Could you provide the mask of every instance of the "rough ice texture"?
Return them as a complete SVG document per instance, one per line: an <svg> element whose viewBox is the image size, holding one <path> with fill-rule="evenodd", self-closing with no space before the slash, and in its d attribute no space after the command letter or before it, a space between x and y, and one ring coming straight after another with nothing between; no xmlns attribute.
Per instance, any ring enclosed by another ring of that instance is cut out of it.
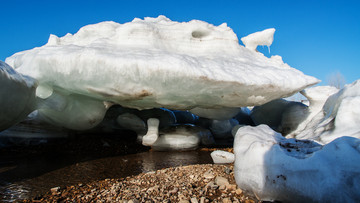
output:
<svg viewBox="0 0 360 203"><path fill-rule="evenodd" d="M40 84L39 97L45 98L51 96L52 92L64 91L68 94L75 94L92 98L96 101L107 101L116 103L126 107L141 109L164 107L171 109L191 109L195 107L211 108L234 107L260 105L277 98L285 97L319 82L317 79L306 75L284 63L279 56L268 58L261 54L249 50L239 44L237 36L225 23L219 26L215 26L202 21L195 20L181 23L172 21L162 15L156 18L134 19L131 23L120 24L109 21L83 27L75 34L68 34L63 37L51 35L46 45L30 50L17 53L5 60L21 73L28 75L37 79Z"/></svg>
<svg viewBox="0 0 360 203"><path fill-rule="evenodd" d="M234 154L229 152L220 150L216 150L210 154L214 163L216 164L220 164L233 163L235 159L235 158Z"/></svg>
<svg viewBox="0 0 360 203"><path fill-rule="evenodd" d="M234 143L235 163L234 172L237 185L244 190L253 194L259 199L269 201L277 200L283 202L360 202L360 140L356 138L348 137L339 138L328 144L323 146L311 141L290 139L286 139L264 124L256 127L249 126L240 128L237 132Z"/></svg>
<svg viewBox="0 0 360 203"><path fill-rule="evenodd" d="M329 97L330 96L340 91L336 88L331 86L317 86L315 87L311 87L301 91L301 94L305 96L308 99L309 103L309 107L304 111L298 113L294 112L295 113L290 114L283 119L284 121L288 120L289 121L296 119L300 117L302 120L298 125L292 132L287 135L288 138L293 137L301 133L306 129L308 125L312 125L309 123L316 123L316 120L324 118L321 114L323 106L326 101Z"/></svg>
<svg viewBox="0 0 360 203"><path fill-rule="evenodd" d="M253 51L256 51L257 46L261 45L263 46L267 45L265 46L271 47L269 46L273 43L275 30L274 28L270 28L265 30L253 33L245 37L241 38L241 41L244 43L245 47Z"/></svg>
<svg viewBox="0 0 360 203"><path fill-rule="evenodd" d="M32 112L35 108L36 99L35 94L35 90L37 86L36 80L21 74L16 71L7 64L1 61L0 62L0 113L0 131L5 129L17 123L26 118L27 115Z"/></svg>
<svg viewBox="0 0 360 203"><path fill-rule="evenodd" d="M346 86L335 94L333 94L328 98L320 111L314 116L310 122L308 122L304 130L295 137L301 139L312 139L325 144L330 142L339 137L344 136L348 136L353 137L360 138L360 107L360 80L358 80L353 83Z"/></svg>

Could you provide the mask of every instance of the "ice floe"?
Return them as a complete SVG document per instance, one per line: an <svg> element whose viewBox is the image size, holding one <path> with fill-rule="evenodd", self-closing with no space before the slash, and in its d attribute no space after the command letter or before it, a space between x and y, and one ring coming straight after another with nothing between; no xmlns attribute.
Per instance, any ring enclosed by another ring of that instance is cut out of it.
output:
<svg viewBox="0 0 360 203"><path fill-rule="evenodd" d="M318 82L314 77L307 76L283 62L280 57L267 58L263 54L254 52L240 45L234 32L225 24L215 26L199 20L193 20L189 22L178 22L172 21L164 16L160 16L156 18L135 19L131 22L123 24L109 21L83 27L76 34L68 34L63 37L51 35L46 45L29 50L17 53L5 60L19 72L37 79L40 85L38 96L46 99L53 92L66 91L69 95L74 94L88 97L92 100L111 102L127 107L139 109L158 108L163 107L171 109L189 110L196 107L205 108L218 108L260 105L275 99L288 96Z"/></svg>
<svg viewBox="0 0 360 203"><path fill-rule="evenodd" d="M312 139L324 144L328 143L335 139L339 137L346 136L360 138L360 108L358 108L360 105L360 79L351 84L347 85L336 93L331 95L331 93L337 92L334 90L329 91L330 96L326 101L321 110L313 117L311 121L307 123L305 128L297 135L294 136L299 139Z"/></svg>
<svg viewBox="0 0 360 203"><path fill-rule="evenodd" d="M37 85L36 80L30 77L21 74L16 71L7 64L1 61L0 62L0 107L0 131L6 129L19 122L26 118L28 114L35 110L36 106L36 98L35 93Z"/></svg>
<svg viewBox="0 0 360 203"><path fill-rule="evenodd" d="M296 202L356 202L360 201L360 139L349 137L341 137L325 145L321 145L313 141L305 140L287 139L274 131L266 125L261 125L256 127L249 126L240 128L237 132L234 143L235 163L234 172L237 185L244 190L251 193L259 199L267 201Z"/></svg>

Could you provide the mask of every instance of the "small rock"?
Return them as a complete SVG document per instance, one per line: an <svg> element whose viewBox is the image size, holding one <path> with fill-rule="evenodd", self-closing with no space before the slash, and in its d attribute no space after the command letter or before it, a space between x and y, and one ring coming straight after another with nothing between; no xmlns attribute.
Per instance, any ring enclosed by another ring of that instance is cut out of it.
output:
<svg viewBox="0 0 360 203"><path fill-rule="evenodd" d="M192 197L191 199L191 203L198 203L198 201L196 197Z"/></svg>
<svg viewBox="0 0 360 203"><path fill-rule="evenodd" d="M220 186L225 185L229 185L229 183L227 179L223 177L219 176L218 175L215 179L215 184L219 185Z"/></svg>
<svg viewBox="0 0 360 203"><path fill-rule="evenodd" d="M228 198L224 198L222 202L225 203L232 203L232 201Z"/></svg>
<svg viewBox="0 0 360 203"><path fill-rule="evenodd" d="M211 179L215 177L214 174L213 174L211 169L209 170L208 171L204 173L204 178L209 179Z"/></svg>
<svg viewBox="0 0 360 203"><path fill-rule="evenodd" d="M225 190L226 188L226 186L224 185L222 185L220 186L219 187L220 190Z"/></svg>
<svg viewBox="0 0 360 203"><path fill-rule="evenodd" d="M170 194L174 194L178 192L178 188L176 187L173 188L173 189L169 191Z"/></svg>
<svg viewBox="0 0 360 203"><path fill-rule="evenodd" d="M183 199L178 202L180 203L190 203L188 202L190 201L186 200Z"/></svg>
<svg viewBox="0 0 360 203"><path fill-rule="evenodd" d="M219 186L214 183L214 181L212 181L208 183L205 187L206 189L205 189L206 191L209 186L211 190L212 188L214 190L218 188Z"/></svg>
<svg viewBox="0 0 360 203"><path fill-rule="evenodd" d="M236 190L237 186L238 185L232 184L228 184L230 185L226 185L226 188L231 191L234 190Z"/></svg>
<svg viewBox="0 0 360 203"><path fill-rule="evenodd" d="M53 195L58 194L58 193L60 189L60 187L53 187L55 188L51 188L50 190Z"/></svg>
<svg viewBox="0 0 360 203"><path fill-rule="evenodd" d="M243 193L243 191L239 188L237 189L235 190L237 191L235 191L237 195L239 195Z"/></svg>
<svg viewBox="0 0 360 203"><path fill-rule="evenodd" d="M200 203L205 203L205 197L201 197L200 199Z"/></svg>
<svg viewBox="0 0 360 203"><path fill-rule="evenodd" d="M228 167L227 166L224 170L224 172L227 174L229 174L233 171Z"/></svg>

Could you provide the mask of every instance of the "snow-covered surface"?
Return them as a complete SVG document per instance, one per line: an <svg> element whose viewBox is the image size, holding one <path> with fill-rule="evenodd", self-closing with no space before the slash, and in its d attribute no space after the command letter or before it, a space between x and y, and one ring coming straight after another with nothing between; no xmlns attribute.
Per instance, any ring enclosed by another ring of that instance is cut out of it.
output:
<svg viewBox="0 0 360 203"><path fill-rule="evenodd" d="M287 135L289 137L293 137L299 134L304 131L309 124L309 123L313 123L317 120L323 118L322 111L323 106L326 101L328 97L340 91L336 88L332 86L317 86L315 87L311 87L301 91L301 94L305 96L309 102L309 107L305 110L307 111L302 111L297 113L295 112L284 117L283 121L285 122L291 120L295 118L300 118L302 119L301 123L298 123L298 126L292 132Z"/></svg>
<svg viewBox="0 0 360 203"><path fill-rule="evenodd" d="M195 20L179 23L162 16L156 18L134 19L131 23L120 24L109 21L83 27L75 34L68 34L63 37L51 35L46 45L30 50L17 53L5 60L18 71L35 78L39 81L40 85L38 96L44 99L52 95L52 92L62 91L71 94L77 94L97 100L113 102L126 107L141 109L160 107L165 107L171 109L191 109L195 107L210 108L233 107L260 105L274 99L288 96L318 82L315 78L306 75L284 63L279 56L268 58L261 54L252 51L238 44L238 38L226 24L215 26L202 21Z"/></svg>
<svg viewBox="0 0 360 203"><path fill-rule="evenodd" d="M225 151L220 150L216 150L210 154L214 163L217 164L222 164L233 163L235 159L235 157L233 153Z"/></svg>
<svg viewBox="0 0 360 203"><path fill-rule="evenodd" d="M301 139L312 139L320 142L326 144L339 137L346 136L360 138L360 107L360 80L358 80L353 83L346 86L335 94L332 94L326 101L319 113L316 114L312 119L306 126L304 130L295 137Z"/></svg>
<svg viewBox="0 0 360 203"><path fill-rule="evenodd" d="M268 46L270 52L270 45L273 43L275 30L274 28L270 28L265 30L253 33L245 37L241 38L241 40L245 46L247 48L253 51L256 51L257 46L261 45L264 46Z"/></svg>
<svg viewBox="0 0 360 203"><path fill-rule="evenodd" d="M339 138L328 144L323 146L312 141L289 139L283 137L264 124L256 127L249 126L240 128L237 132L234 143L235 163L234 173L236 182L239 187L253 194L259 199L270 201L277 200L283 202L360 202L360 140L356 138L348 137Z"/></svg>
<svg viewBox="0 0 360 203"><path fill-rule="evenodd" d="M35 90L37 86L36 80L30 77L22 75L16 71L7 64L1 61L0 62L0 113L0 131L5 129L17 123L26 118L28 114L35 110L35 104L36 100L35 95Z"/></svg>

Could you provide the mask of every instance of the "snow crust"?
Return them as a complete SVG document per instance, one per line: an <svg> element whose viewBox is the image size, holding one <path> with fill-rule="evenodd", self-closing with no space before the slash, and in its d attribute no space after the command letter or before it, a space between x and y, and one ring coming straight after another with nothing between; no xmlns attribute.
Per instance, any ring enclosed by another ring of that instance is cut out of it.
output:
<svg viewBox="0 0 360 203"><path fill-rule="evenodd" d="M171 109L215 108L261 105L276 98L285 97L319 82L317 79L306 75L284 63L280 57L267 58L263 54L254 52L239 45L237 35L225 24L215 26L199 20L193 20L189 22L178 22L172 21L164 16L160 16L156 18L135 19L131 22L123 24L108 21L83 27L75 34L68 34L62 37L51 35L47 44L41 47L17 53L5 60L19 72L37 79L40 85L36 94L43 99L47 99L55 92L65 92L69 95L73 94L91 98L92 101L103 101L112 102L127 107L141 109L158 108L163 107Z"/></svg>
<svg viewBox="0 0 360 203"><path fill-rule="evenodd" d="M256 51L257 46L261 45L264 46L268 46L270 53L270 45L273 43L275 30L274 28L270 28L265 30L253 33L245 37L241 38L241 40L245 46L247 48L253 51Z"/></svg>
<svg viewBox="0 0 360 203"><path fill-rule="evenodd" d="M240 128L236 134L234 143L235 163L234 172L237 185L241 188L253 194L258 198L265 201L298 202L356 202L360 201L360 165L358 164L360 160L360 139L349 137L341 137L325 145L321 145L315 142L307 140L286 139L264 124L256 127L249 126Z"/></svg>
<svg viewBox="0 0 360 203"><path fill-rule="evenodd" d="M26 118L26 116L34 110L36 102L35 91L37 84L36 80L30 77L21 74L16 71L7 64L1 61L0 62L0 107L0 131L8 128L9 127Z"/></svg>

